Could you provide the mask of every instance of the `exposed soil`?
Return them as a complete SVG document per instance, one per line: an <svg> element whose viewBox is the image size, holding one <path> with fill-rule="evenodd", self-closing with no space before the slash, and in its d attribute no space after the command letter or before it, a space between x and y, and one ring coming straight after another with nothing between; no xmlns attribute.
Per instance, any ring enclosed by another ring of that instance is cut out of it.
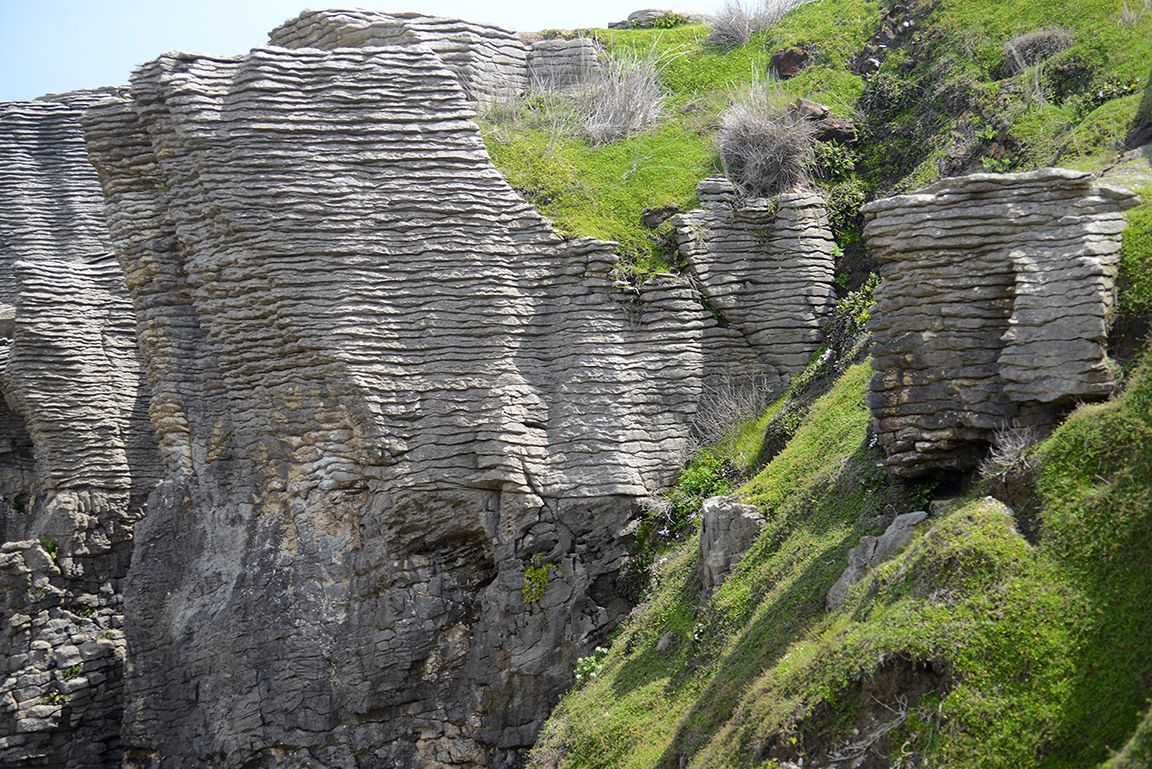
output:
<svg viewBox="0 0 1152 769"><path fill-rule="evenodd" d="M902 728L910 714L922 721L940 726L939 712L920 703L930 693L945 698L953 685L950 662L942 660L913 660L902 655L886 655L871 676L851 685L837 694L833 701L843 704L836 707L822 701L797 722L792 733L777 733L767 740L759 758L763 760L773 759L785 766L791 764L808 768L852 767L856 769L887 769L895 763L908 767L919 765L915 740L907 738Z"/></svg>

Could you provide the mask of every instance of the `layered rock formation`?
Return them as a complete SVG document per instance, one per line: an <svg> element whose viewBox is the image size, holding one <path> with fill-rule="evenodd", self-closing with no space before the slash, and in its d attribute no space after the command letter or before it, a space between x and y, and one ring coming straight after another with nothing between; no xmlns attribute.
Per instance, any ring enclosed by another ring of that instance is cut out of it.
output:
<svg viewBox="0 0 1152 769"><path fill-rule="evenodd" d="M542 40L527 44L512 30L493 25L454 19L426 16L415 12L392 13L358 10L307 11L270 32L270 45L294 49L307 47L328 50L347 47L360 48L391 46L428 45L458 78L469 101L480 107L510 101L527 91L577 91L584 82L601 71L600 48L589 38Z"/></svg>
<svg viewBox="0 0 1152 769"><path fill-rule="evenodd" d="M780 381L768 340L716 322L688 282L669 274L634 287L618 276L611 243L561 239L490 165L461 83L427 45L318 50L323 38L300 37L311 47L258 49L239 60L170 55L142 67L133 78L131 101L107 100L86 113L86 141L107 195L110 231L135 304L153 394L152 414L167 475L139 526L125 600L132 653L123 736L130 766L224 764L497 766L531 743L576 664L628 608L612 591L639 501L669 482L707 380L725 375ZM727 310L735 319L756 293L750 285ZM274 32L274 41L311 24L309 15ZM723 283L708 255L709 286Z"/></svg>
<svg viewBox="0 0 1152 769"><path fill-rule="evenodd" d="M822 199L814 193L786 193L770 199L753 199L739 204L734 186L723 177L712 177L697 186L703 209L674 217L679 251L708 306L730 327L739 331L765 362L787 377L801 370L823 339L821 327L835 306L833 241Z"/></svg>
<svg viewBox="0 0 1152 769"><path fill-rule="evenodd" d="M391 14L359 10L324 10L307 12L272 31L269 36L271 45L289 48L318 48L328 50L347 47L364 48L387 46L428 45L457 77L471 101L482 105L512 99L525 90L529 82L529 49L512 30L493 25L429 16L413 12Z"/></svg>
<svg viewBox="0 0 1152 769"><path fill-rule="evenodd" d="M883 277L868 327L875 339L873 365L877 372L870 386L869 403L891 477L910 478L937 471L969 470L978 463L996 431L1015 423L1045 423L1064 403L1107 396L1112 382L1103 347L1113 296L1124 211L1138 202L1129 191L1094 184L1091 174L1059 169L1046 169L1022 174L981 174L944 180L918 193L876 201L864 206L865 233Z"/></svg>
<svg viewBox="0 0 1152 769"><path fill-rule="evenodd" d="M542 40L532 44L528 55L529 85L532 90L544 91L578 92L582 85L603 71L599 58L600 50L595 41L588 38Z"/></svg>
<svg viewBox="0 0 1152 769"><path fill-rule="evenodd" d="M124 649L119 585L126 572L131 549L131 529L161 474L155 441L148 419L148 395L135 342L135 319L121 272L108 248L101 190L85 150L78 120L82 108L110 94L86 92L51 97L53 101L0 104L0 299L6 316L0 383L8 408L0 409L0 441L7 450L0 456L5 542L0 558L0 582L4 595L4 623L0 651L8 662L0 691L0 759L6 765L105 766L118 762Z"/></svg>

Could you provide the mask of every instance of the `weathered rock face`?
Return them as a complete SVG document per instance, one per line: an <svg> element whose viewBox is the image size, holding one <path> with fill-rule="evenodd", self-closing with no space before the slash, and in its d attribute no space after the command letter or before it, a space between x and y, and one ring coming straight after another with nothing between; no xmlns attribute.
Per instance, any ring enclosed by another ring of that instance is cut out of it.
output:
<svg viewBox="0 0 1152 769"><path fill-rule="evenodd" d="M456 75L471 101L481 104L510 100L524 91L529 83L529 49L512 30L493 25L424 15L412 12L390 14L363 10L310 10L270 32L270 45L288 48L318 48L328 50L347 47L360 48L427 44Z"/></svg>
<svg viewBox="0 0 1152 769"><path fill-rule="evenodd" d="M700 576L705 593L709 594L720 586L759 534L764 524L764 517L755 505L740 504L734 499L726 497L713 497L706 500L701 507L700 566Z"/></svg>
<svg viewBox="0 0 1152 769"><path fill-rule="evenodd" d="M1 384L8 407L0 409L1 444L0 477L5 543L0 554L0 586L5 597L0 652L7 662L0 692L0 762L5 765L106 766L118 763L124 648L119 584L126 572L131 550L131 529L161 474L154 436L148 421L148 394L135 342L135 319L120 269L108 247L101 188L85 151L78 119L82 108L110 94L85 92L51 97L55 101L0 104L0 301L4 302Z"/></svg>
<svg viewBox="0 0 1152 769"><path fill-rule="evenodd" d="M544 40L534 43L528 55L529 85L532 90L546 91L577 92L588 80L597 76L603 70L599 58L600 50L596 42L588 38Z"/></svg>
<svg viewBox="0 0 1152 769"><path fill-rule="evenodd" d="M1120 234L1126 225L1122 213L1138 201L1129 191L1094 185L1092 175L1056 168L1021 174L981 174L943 180L922 192L873 202L862 208L867 220L865 234L884 277L868 327L875 340L869 401L891 477L910 478L938 470L969 470L977 464L996 430L1014 422L1045 422L1062 403L1106 396L1112 384L1103 349L1106 321L1112 305Z"/></svg>
<svg viewBox="0 0 1152 769"><path fill-rule="evenodd" d="M800 371L823 339L821 327L835 306L832 251L834 244L821 197L811 193L786 193L771 199L752 199L739 205L733 184L721 177L712 177L697 186L703 209L674 217L679 253L690 268L709 307L716 311L730 328L739 331L765 362L786 377Z"/></svg>
<svg viewBox="0 0 1152 769"><path fill-rule="evenodd" d="M868 536L862 537L858 545L850 549L848 556L848 566L826 596L826 610L831 611L842 605L847 598L852 587L863 579L871 569L892 557L910 541L918 524L928 518L928 513L924 511L916 511L897 516L880 537Z"/></svg>
<svg viewBox="0 0 1152 769"><path fill-rule="evenodd" d="M148 517L136 527L136 550L125 593L131 653L123 736L130 765L197 766L203 764L482 766L530 745L581 655L628 609L612 590L639 500L668 483L705 383L712 376L778 377L770 353L712 318L686 280L664 275L635 288L617 278L610 243L561 239L491 166L460 83L430 47L410 46L334 50L266 48L236 60L173 55L144 66L133 78L131 102L110 99L86 113L86 139L107 197L110 232L133 298L153 393L152 414L168 479L151 498Z"/></svg>

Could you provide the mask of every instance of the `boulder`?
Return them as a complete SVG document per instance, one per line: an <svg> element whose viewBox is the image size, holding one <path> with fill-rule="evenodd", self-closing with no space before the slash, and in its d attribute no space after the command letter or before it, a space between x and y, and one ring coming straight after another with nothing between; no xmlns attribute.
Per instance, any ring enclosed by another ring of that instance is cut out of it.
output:
<svg viewBox="0 0 1152 769"><path fill-rule="evenodd" d="M803 48L794 47L780 50L772 54L769 66L770 71L777 79L786 80L797 76L806 65L809 59L808 51Z"/></svg>
<svg viewBox="0 0 1152 769"><path fill-rule="evenodd" d="M700 575L705 594L710 594L720 586L758 536L766 520L755 505L743 504L732 498L720 496L706 499L701 508L700 565Z"/></svg>
<svg viewBox="0 0 1152 769"><path fill-rule="evenodd" d="M917 525L928 517L928 512L918 511L900 515L889 525L880 537L863 536L858 544L849 551L847 567L839 579L826 595L826 610L831 612L844 603L852 587L863 579L872 568L893 556L909 542Z"/></svg>

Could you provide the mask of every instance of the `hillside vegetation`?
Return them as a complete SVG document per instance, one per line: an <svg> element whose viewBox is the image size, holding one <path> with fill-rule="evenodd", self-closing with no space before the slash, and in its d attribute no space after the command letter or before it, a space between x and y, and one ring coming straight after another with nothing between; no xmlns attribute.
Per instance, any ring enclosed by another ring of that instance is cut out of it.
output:
<svg viewBox="0 0 1152 769"><path fill-rule="evenodd" d="M572 98L534 93L487 110L478 117L492 159L516 188L553 220L561 232L618 241L621 257L639 272L676 269L666 238L668 224L654 231L642 226L642 211L666 207L693 208L696 182L722 169L713 145L721 113L751 85L763 84L779 106L803 97L830 106L832 115L857 121L859 141L853 145L818 144L814 181L826 191L838 240L849 255L842 268L866 272L852 277L853 288L863 281L869 265L859 246L858 207L868 200L921 187L943 176L976 171L1027 170L1057 164L1094 171L1106 166L1135 134L1152 123L1152 93L1149 89L1152 13L1145 0L1012 0L990 4L982 0L895 3L866 0L822 0L801 5L776 25L755 34L747 45L727 48L709 43L707 25L692 24L660 29L576 31L599 40L609 61L647 61L659 71L664 98L663 117L649 129L608 144L597 144L582 131ZM802 47L811 55L808 65L793 79L768 82L771 53L791 47Z"/></svg>
<svg viewBox="0 0 1152 769"><path fill-rule="evenodd" d="M1152 188L1143 186L1143 205L1129 213L1111 352L1124 368L1122 391L1106 403L1078 407L1046 441L1025 436L957 487L889 484L868 427L866 343L838 347L835 367L815 361L787 395L699 453L645 523L628 582L638 607L596 654L581 662L578 685L555 710L532 756L533 766L562 767L1145 767L1152 764L1152 366L1145 337L1152 298ZM812 59L798 77L766 86L782 104L804 96L858 123L858 143L818 147L815 179L831 202L844 293L865 283L870 265L856 210L860 203L964 172L1025 170L1056 164L1097 171L1113 164L1128 142L1146 142L1152 118L1152 7L1109 0L948 0L902 4L856 0L823 0L803 5L741 47L713 47L703 24L630 31L584 31L602 41L608 56L644 56L660 66L667 103L659 123L619 141L598 145L583 135L565 100L538 94L481 115L490 153L508 178L568 233L613 239L639 280L650 270L676 270L663 225L652 231L640 223L643 209L693 206L696 181L721 169L713 144L721 114L744 87L763 83L770 55L783 47L804 46ZM698 504L719 492L756 504L768 523L733 575L712 596L704 594L698 573ZM824 598L862 535L879 535L899 513L929 508L934 512L899 556L869 573L840 608L826 614ZM840 318L866 318L871 283L845 300ZM902 29L884 50L876 47L878 30Z"/></svg>

